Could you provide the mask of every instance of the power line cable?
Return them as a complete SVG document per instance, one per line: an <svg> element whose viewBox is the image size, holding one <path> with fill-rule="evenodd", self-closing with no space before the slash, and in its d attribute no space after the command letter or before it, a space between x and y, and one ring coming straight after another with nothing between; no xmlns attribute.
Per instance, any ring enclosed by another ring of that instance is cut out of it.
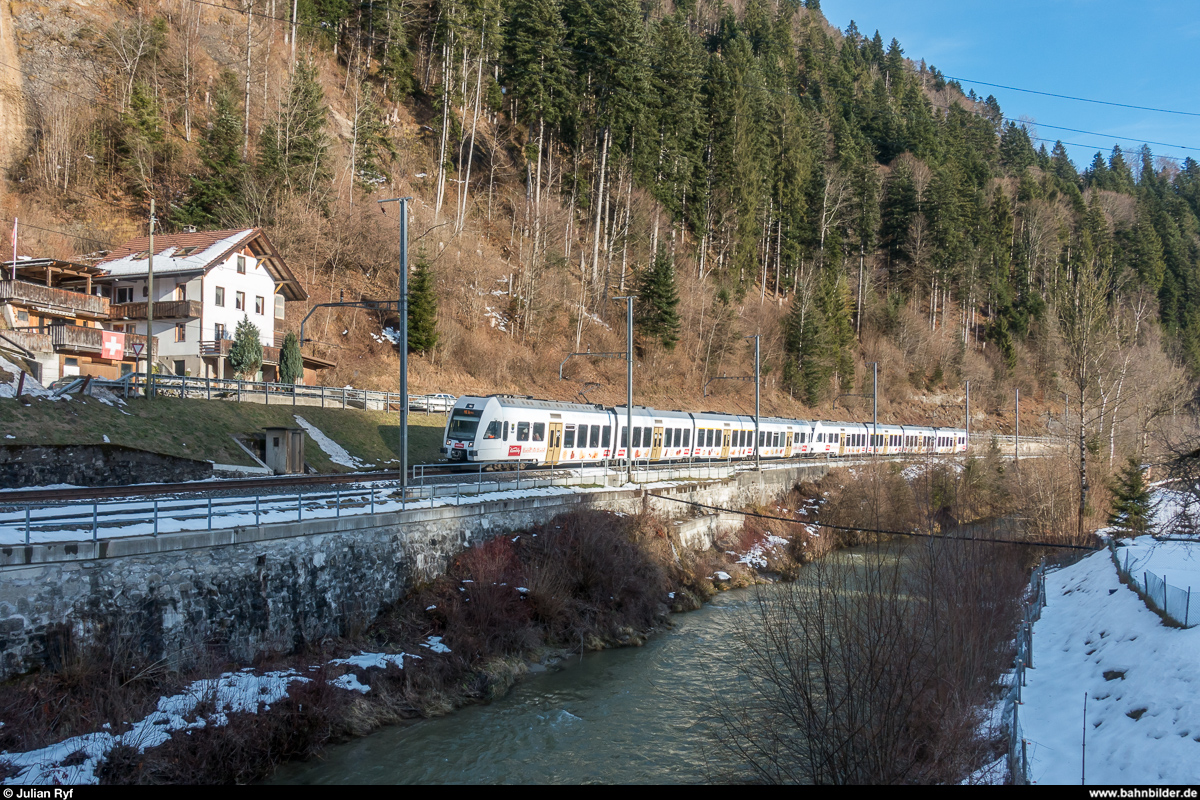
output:
<svg viewBox="0 0 1200 800"><path fill-rule="evenodd" d="M1187 116L1200 117L1200 112L1191 112L1179 110L1158 108L1101 100L1092 99L1043 91L1010 86L972 79L943 75L946 79L973 84L977 84L997 88L1069 100L1130 109Z"/></svg>
<svg viewBox="0 0 1200 800"><path fill-rule="evenodd" d="M88 237L70 233L60 230L41 227L28 223L18 223L19 230L27 228L65 236L94 244L98 244L104 247L111 249L115 246L110 243L102 240L96 237ZM13 218L0 217L0 220L11 223L15 221Z"/></svg>
<svg viewBox="0 0 1200 800"><path fill-rule="evenodd" d="M703 504L665 495L651 494L654 498L671 501L704 509L756 518L781 521L793 524L812 525L828 529L851 532L901 536L960 542L974 542L1047 547L1082 550L1096 553L1096 548L1078 545L1049 542L1037 540L1017 540L988 537L965 537L943 536L918 532L836 525L815 520L800 520L726 508Z"/></svg>

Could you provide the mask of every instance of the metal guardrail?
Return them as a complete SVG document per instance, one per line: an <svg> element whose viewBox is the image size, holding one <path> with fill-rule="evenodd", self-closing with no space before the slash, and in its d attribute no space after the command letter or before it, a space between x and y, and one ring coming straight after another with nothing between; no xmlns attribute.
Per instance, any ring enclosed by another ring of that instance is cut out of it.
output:
<svg viewBox="0 0 1200 800"><path fill-rule="evenodd" d="M267 382L155 374L151 378L152 392L159 396L244 402L259 402L267 405L318 406L322 408L353 408L399 412L402 396L397 392ZM94 379L93 384L116 392L127 398L144 392L146 381L145 374L132 373L118 380ZM423 395L409 395L409 409L418 411L449 412L455 401Z"/></svg>
<svg viewBox="0 0 1200 800"><path fill-rule="evenodd" d="M278 522L297 522L318 517L334 517L460 504L484 494L552 487L621 485L628 474L623 461L591 466L532 470L521 468L487 473L481 463L477 472L453 483L432 483L431 470L445 465L415 465L407 494L399 497L397 484L352 487L333 490L230 497L194 497L6 505L0 492L0 544L51 544L186 531L216 530ZM753 463L726 461L722 462L653 464L643 460L634 464L634 483L671 480L712 480L726 478L738 470L753 469ZM826 463L825 459L791 461L791 465Z"/></svg>

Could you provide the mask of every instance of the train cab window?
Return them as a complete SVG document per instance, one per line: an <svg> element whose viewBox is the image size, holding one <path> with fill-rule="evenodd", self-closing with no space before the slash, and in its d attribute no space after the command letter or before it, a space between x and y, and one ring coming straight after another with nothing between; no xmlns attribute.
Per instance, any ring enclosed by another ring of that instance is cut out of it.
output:
<svg viewBox="0 0 1200 800"><path fill-rule="evenodd" d="M509 435L509 422L504 420L503 427L502 440L507 442Z"/></svg>
<svg viewBox="0 0 1200 800"><path fill-rule="evenodd" d="M575 446L575 425L567 425L564 429L563 447L569 449Z"/></svg>
<svg viewBox="0 0 1200 800"><path fill-rule="evenodd" d="M589 437L590 435L589 447L595 448L600 446L600 426L596 425L592 425L590 431Z"/></svg>
<svg viewBox="0 0 1200 800"><path fill-rule="evenodd" d="M608 448L611 444L611 438L612 426L606 426L602 428L602 436L601 447Z"/></svg>
<svg viewBox="0 0 1200 800"><path fill-rule="evenodd" d="M516 437L517 441L528 441L530 434L530 424L527 422L519 422L516 426Z"/></svg>
<svg viewBox="0 0 1200 800"><path fill-rule="evenodd" d="M545 423L533 423L532 440L536 442L544 441L545 437Z"/></svg>
<svg viewBox="0 0 1200 800"><path fill-rule="evenodd" d="M501 422L498 420L494 420L489 423L484 435L484 439L498 439L501 433Z"/></svg>

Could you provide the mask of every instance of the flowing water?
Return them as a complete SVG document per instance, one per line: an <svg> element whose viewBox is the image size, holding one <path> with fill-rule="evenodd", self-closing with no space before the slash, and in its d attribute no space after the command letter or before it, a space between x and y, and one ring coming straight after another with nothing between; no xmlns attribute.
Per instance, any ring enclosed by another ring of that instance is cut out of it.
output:
<svg viewBox="0 0 1200 800"><path fill-rule="evenodd" d="M322 760L284 765L272 779L275 784L518 783L686 783L717 779L722 753L715 745L707 721L721 703L733 708L748 689L746 678L739 674L739 630L754 626L757 593L788 591L783 584L723 592L697 612L672 615L673 627L652 635L646 645L588 653L565 662L547 673L522 679L507 696L486 705L472 705L441 718L390 727L329 749ZM852 561L862 559L867 549L854 548L831 556Z"/></svg>
<svg viewBox="0 0 1200 800"><path fill-rule="evenodd" d="M561 669L522 680L508 695L490 704L469 706L445 717L392 727L329 749L323 760L287 765L276 774L273 783L358 784L436 783L628 783L699 782L710 776L705 764L715 754L703 722L715 703L738 693L736 630L754 602L754 589L725 592L698 611L673 616L674 627L653 635L645 646L600 651L567 660Z"/></svg>

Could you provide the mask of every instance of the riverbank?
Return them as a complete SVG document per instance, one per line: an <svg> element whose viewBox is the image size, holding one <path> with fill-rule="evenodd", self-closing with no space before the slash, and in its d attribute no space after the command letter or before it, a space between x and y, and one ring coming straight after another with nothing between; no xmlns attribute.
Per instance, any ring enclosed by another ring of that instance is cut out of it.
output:
<svg viewBox="0 0 1200 800"><path fill-rule="evenodd" d="M682 546L669 524L650 516L627 516L595 511L566 515L526 532L498 538L459 554L447 575L419 588L365 629L296 654L248 666L223 663L215 653L197 654L187 673L169 673L162 664L140 663L114 630L89 652L63 652L53 669L5 684L0 692L0 779L7 783L215 783L256 781L270 774L279 763L320 753L327 744L368 733L393 722L441 715L467 704L503 696L520 676L570 653L643 644L651 633L669 623L669 613L695 609L722 589L749 585L765 574L794 574L797 562L820 550L801 524L775 523L786 535L748 525L720 539L719 548L695 553Z"/></svg>

